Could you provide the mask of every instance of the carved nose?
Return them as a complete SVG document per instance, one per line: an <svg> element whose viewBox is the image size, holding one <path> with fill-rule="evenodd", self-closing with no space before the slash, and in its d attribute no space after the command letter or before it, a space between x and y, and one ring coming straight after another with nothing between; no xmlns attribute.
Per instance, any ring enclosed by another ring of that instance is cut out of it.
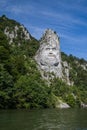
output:
<svg viewBox="0 0 87 130"><path fill-rule="evenodd" d="M49 54L54 54L50 52Z"/></svg>

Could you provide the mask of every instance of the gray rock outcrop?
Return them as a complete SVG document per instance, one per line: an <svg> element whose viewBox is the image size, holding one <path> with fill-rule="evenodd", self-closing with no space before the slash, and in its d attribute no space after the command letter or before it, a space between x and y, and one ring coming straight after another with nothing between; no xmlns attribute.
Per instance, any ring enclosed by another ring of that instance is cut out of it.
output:
<svg viewBox="0 0 87 130"><path fill-rule="evenodd" d="M63 63L62 61L63 74L63 80L69 85L73 85L73 81L72 83L69 78L69 73L70 67L66 61L64 61Z"/></svg>
<svg viewBox="0 0 87 130"><path fill-rule="evenodd" d="M63 101L59 99L58 100L55 105L55 108L60 108L61 109L66 108L70 108L70 106L66 103Z"/></svg>
<svg viewBox="0 0 87 130"><path fill-rule="evenodd" d="M19 39L30 40L31 40L30 35L29 33L23 25L17 26L17 25L12 28L7 26L4 30L4 34L6 35L9 40L9 44L11 44L15 41L13 40L18 38L19 37L21 38ZM18 43L19 46L21 43Z"/></svg>
<svg viewBox="0 0 87 130"><path fill-rule="evenodd" d="M57 77L62 78L62 71L61 58L60 47L59 38L56 33L57 32L52 31L54 30L48 29L47 29L43 35L40 41L40 47L36 54L35 59L38 65L38 69L39 69L41 73L43 78L48 79L54 75Z"/></svg>

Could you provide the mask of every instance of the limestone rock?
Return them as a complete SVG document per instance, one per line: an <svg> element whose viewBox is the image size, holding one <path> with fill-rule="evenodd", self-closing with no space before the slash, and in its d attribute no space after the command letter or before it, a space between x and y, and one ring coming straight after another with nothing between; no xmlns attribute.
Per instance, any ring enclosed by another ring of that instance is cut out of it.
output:
<svg viewBox="0 0 87 130"><path fill-rule="evenodd" d="M30 35L29 33L23 25L17 26L18 25L14 26L13 27L13 28L7 26L4 30L4 34L6 35L9 40L9 44L11 44L15 41L13 40L18 38L19 37L21 38L19 39L30 40L31 40ZM19 46L21 43L18 43Z"/></svg>
<svg viewBox="0 0 87 130"><path fill-rule="evenodd" d="M38 67L41 73L43 78L48 79L49 79L49 74L50 74L52 78L52 74L56 76L57 77L62 78L62 71L61 58L60 47L59 38L56 33L52 30L51 29L47 29L43 35L40 41L40 47L36 54L35 59L38 65Z"/></svg>
<svg viewBox="0 0 87 130"><path fill-rule="evenodd" d="M81 104L82 109L83 108L87 108L87 104L84 104L82 101Z"/></svg>
<svg viewBox="0 0 87 130"><path fill-rule="evenodd" d="M63 63L62 61L63 68L62 66L63 70L63 79L68 85L72 85L71 84L69 77L69 72L70 68L67 62L65 60Z"/></svg>
<svg viewBox="0 0 87 130"><path fill-rule="evenodd" d="M55 107L58 108L62 108L60 109L65 108L70 108L70 106L66 103L61 100L58 99L58 102L57 102Z"/></svg>

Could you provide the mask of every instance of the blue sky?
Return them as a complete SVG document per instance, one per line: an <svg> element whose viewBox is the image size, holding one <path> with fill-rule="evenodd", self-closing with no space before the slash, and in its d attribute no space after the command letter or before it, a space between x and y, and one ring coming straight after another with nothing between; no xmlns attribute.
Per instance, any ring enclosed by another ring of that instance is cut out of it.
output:
<svg viewBox="0 0 87 130"><path fill-rule="evenodd" d="M28 30L31 34L33 36L38 39L40 39L42 35L47 28L50 28L57 32L57 33L60 38L61 51L65 52L67 54L71 54L75 56L81 58L85 58L87 61L87 0L0 0L0 15L1 17L4 13L8 18L14 19L24 25Z"/></svg>

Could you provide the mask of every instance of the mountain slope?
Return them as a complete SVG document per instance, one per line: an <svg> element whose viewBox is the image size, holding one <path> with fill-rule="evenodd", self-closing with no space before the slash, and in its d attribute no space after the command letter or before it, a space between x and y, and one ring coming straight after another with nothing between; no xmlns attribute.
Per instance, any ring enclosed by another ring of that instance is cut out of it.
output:
<svg viewBox="0 0 87 130"><path fill-rule="evenodd" d="M87 63L84 59L80 59L73 56L72 55L68 56L66 54L62 53L61 52L62 58L62 65L64 69L64 73L66 72L65 70L68 69L69 73L68 77L71 82L72 82L72 86L65 84L67 83L63 81L60 79L56 78L52 79L50 86L46 83L46 81L42 78L40 73L37 67L37 65L34 59L35 54L39 47L39 41L38 41L33 37L31 35L24 26L14 20L12 20L3 15L0 19L0 108L28 108L30 109L35 108L39 108L56 107L56 104L58 104L58 101L61 100L67 103L72 107L82 106L81 105L82 103L87 105L87 80L86 82L87 76ZM66 81L67 80L67 76L65 80ZM66 63L67 65L64 64Z"/></svg>

